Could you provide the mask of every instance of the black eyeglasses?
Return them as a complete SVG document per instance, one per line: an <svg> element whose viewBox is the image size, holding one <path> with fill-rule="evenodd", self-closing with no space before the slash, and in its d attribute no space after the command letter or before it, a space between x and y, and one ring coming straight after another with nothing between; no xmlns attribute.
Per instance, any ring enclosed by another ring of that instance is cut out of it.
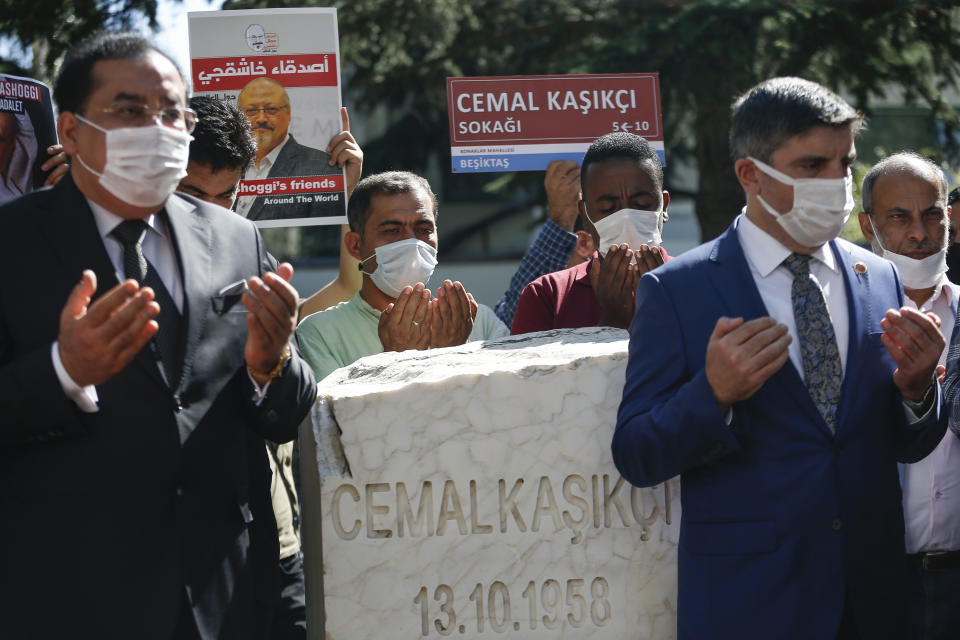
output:
<svg viewBox="0 0 960 640"><path fill-rule="evenodd" d="M157 108L138 102L117 102L108 107L97 109L93 111L110 114L117 120L127 126L143 126L149 124L158 116L163 125L178 128L183 127L189 134L194 131L197 121L197 115L192 109L174 105L165 107Z"/></svg>
<svg viewBox="0 0 960 640"><path fill-rule="evenodd" d="M243 110L246 115L251 118L255 117L262 111L266 116L271 117L275 116L285 109L289 108L289 105L284 105L282 106L250 107Z"/></svg>

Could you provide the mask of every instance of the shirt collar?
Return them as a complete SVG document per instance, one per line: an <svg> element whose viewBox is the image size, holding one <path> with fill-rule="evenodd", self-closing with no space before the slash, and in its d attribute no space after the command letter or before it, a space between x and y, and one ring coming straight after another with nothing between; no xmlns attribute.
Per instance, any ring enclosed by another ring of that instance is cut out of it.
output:
<svg viewBox="0 0 960 640"><path fill-rule="evenodd" d="M938 301L942 294L944 304L948 307L950 307L956 294L954 287L950 282L946 274L942 274L940 279L937 283L933 292L930 298L924 302L922 308L929 311ZM916 305L907 295L905 302L909 302L912 305Z"/></svg>
<svg viewBox="0 0 960 640"><path fill-rule="evenodd" d="M109 211L105 208L88 198L86 198L94 217L95 223L102 240L107 237L125 219ZM166 238L166 231L160 222L160 217L156 214L150 214L144 221L147 223L148 227L161 236Z"/></svg>
<svg viewBox="0 0 960 640"><path fill-rule="evenodd" d="M261 161L259 169L261 171L267 167L272 167L275 163L278 156L283 148L291 138L289 132L284 138L283 142L270 151ZM255 159L251 160L251 164L254 170L257 170L256 161ZM269 161L267 165L264 165L264 160Z"/></svg>
<svg viewBox="0 0 960 640"><path fill-rule="evenodd" d="M592 288L592 282L590 278L590 268L594 261L598 259L598 252L595 251L591 258L573 267L575 276L574 279L574 283L578 285L584 285Z"/></svg>
<svg viewBox="0 0 960 640"><path fill-rule="evenodd" d="M738 228L741 244L745 255L752 268L763 278L769 276L792 252L772 236L755 224L745 213L745 206L738 220ZM824 244L810 255L834 272L838 272L838 266L832 251L828 248L828 244Z"/></svg>
<svg viewBox="0 0 960 640"><path fill-rule="evenodd" d="M373 316L379 321L382 312L371 306L361 295L360 291L357 292L349 304L356 304L362 313Z"/></svg>

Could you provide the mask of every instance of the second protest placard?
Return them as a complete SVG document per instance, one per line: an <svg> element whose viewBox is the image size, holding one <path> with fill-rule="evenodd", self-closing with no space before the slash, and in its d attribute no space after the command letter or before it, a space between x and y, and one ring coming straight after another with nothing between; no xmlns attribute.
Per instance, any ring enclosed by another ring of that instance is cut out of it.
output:
<svg viewBox="0 0 960 640"><path fill-rule="evenodd" d="M664 162L664 142L660 102L658 73L559 75L494 77L447 78L447 87L453 172L544 170L552 160L568 160L581 161L586 150L595 139L607 133L622 131L645 137Z"/></svg>
<svg viewBox="0 0 960 640"><path fill-rule="evenodd" d="M238 191L236 211L263 227L345 223L347 218L344 170L329 164L330 157L325 151L331 139L341 131L339 53L336 10L320 8L201 12L189 13L192 77L196 95L207 95L236 104L247 115L257 144L256 158L245 169Z"/></svg>

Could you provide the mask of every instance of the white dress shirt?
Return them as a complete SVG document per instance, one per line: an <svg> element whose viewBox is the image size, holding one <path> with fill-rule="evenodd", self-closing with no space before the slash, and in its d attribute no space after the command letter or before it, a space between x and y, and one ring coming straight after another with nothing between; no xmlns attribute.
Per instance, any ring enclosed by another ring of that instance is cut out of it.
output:
<svg viewBox="0 0 960 640"><path fill-rule="evenodd" d="M281 151L290 140L289 132L281 144L274 148L265 156L261 160L259 166L256 163L256 159L253 159L244 171L243 180L258 180L267 178ZM242 196L237 198L235 211L244 217L248 217L248 213L254 202L257 196Z"/></svg>
<svg viewBox="0 0 960 640"><path fill-rule="evenodd" d="M145 221L149 227L141 243L141 251L156 271L182 316L184 305L184 287L171 238L165 221L159 215L151 214ZM123 245L110 234L125 219L114 214L87 198L96 225L105 249L114 268L118 282L125 280L125 270L123 264ZM74 401L83 412L93 413L98 411L98 396L94 385L80 386L73 380L63 365L59 352L59 343L56 339L51 346L51 356L55 371L64 393ZM247 369L247 374L254 388L253 401L258 407L265 397L272 381L267 381L262 387ZM113 283L97 283L100 290L112 288ZM163 378L167 379L161 363L157 363Z"/></svg>
<svg viewBox="0 0 960 640"><path fill-rule="evenodd" d="M141 246L144 257L149 261L160 278L181 314L183 310L184 291L178 264L166 224L160 216L152 213L145 221L149 228L142 241ZM114 267L119 283L126 279L124 268L123 244L110 233L125 219L108 211L93 201L86 199L93 213L95 222L105 249Z"/></svg>
<svg viewBox="0 0 960 640"><path fill-rule="evenodd" d="M769 315L785 326L793 339L788 349L791 362L803 380L804 377L801 350L793 313L792 296L793 275L782 263L792 252L750 220L743 212L739 217L739 238L756 285ZM836 259L829 245L825 244L812 254L810 272L822 290L833 327L841 363L841 372L845 373L849 340L849 320L845 284ZM936 403L920 417L904 403L903 407L908 424L915 424L935 409ZM729 425L732 416L731 412L726 418Z"/></svg>
<svg viewBox="0 0 960 640"><path fill-rule="evenodd" d="M902 466L903 507L906 527L905 538L907 553L960 550L960 440L948 429L937 447L924 459L916 463ZM960 287L949 282L944 274L932 297L919 307L920 311L937 313L941 320L941 331L946 336L951 336L955 323L955 313L951 305L957 304ZM947 353L945 348L938 363L945 366ZM904 306L918 307L908 296Z"/></svg>
<svg viewBox="0 0 960 640"><path fill-rule="evenodd" d="M750 220L744 213L739 218L739 239L755 282L769 315L785 326L793 339L789 347L789 358L803 380L804 376L800 343L795 321L791 294L793 275L782 263L792 252ZM822 290L834 330L841 364L841 371L845 373L849 338L849 324L847 298L844 280L835 257L829 245L824 245L811 255L810 272Z"/></svg>
<svg viewBox="0 0 960 640"><path fill-rule="evenodd" d="M145 258L149 261L171 296L178 310L182 315L184 292L177 262L167 227L161 218L155 214L151 214L145 221L148 226L148 230L141 243L141 248ZM123 245L110 234L125 219L110 212L87 197L87 202L93 212L94 220L108 256L115 270L117 281L121 282L126 279L123 263ZM72 379L63 365L59 352L59 341L54 341L51 347L51 356L56 374L65 394L73 400L83 412L92 413L98 411L98 396L94 385L80 386ZM113 283L98 282L98 288L102 291L113 287ZM165 376L161 366L161 374Z"/></svg>

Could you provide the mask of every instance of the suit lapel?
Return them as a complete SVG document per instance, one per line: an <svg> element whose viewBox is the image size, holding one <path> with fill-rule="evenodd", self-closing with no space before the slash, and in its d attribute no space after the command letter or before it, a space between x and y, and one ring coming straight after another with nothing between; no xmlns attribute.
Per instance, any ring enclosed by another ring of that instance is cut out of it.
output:
<svg viewBox="0 0 960 640"><path fill-rule="evenodd" d="M286 143L280 151L268 174L267 178L282 177L287 177L294 174L294 170L298 163L297 159L298 147L291 134ZM266 196L257 196L247 215L248 220L259 220L265 206L265 200Z"/></svg>
<svg viewBox="0 0 960 640"><path fill-rule="evenodd" d="M768 315L767 311L753 278L739 239L738 226L739 219L716 241L709 259L717 268L711 269L710 278L716 290L724 302L725 310L730 317L742 317L746 320Z"/></svg>
<svg viewBox="0 0 960 640"><path fill-rule="evenodd" d="M842 429L848 415L856 404L863 396L854 386L854 381L861 380L860 370L864 365L864 356L870 351L865 341L870 332L880 330L879 325L875 328L870 326L871 320L874 316L871 309L872 299L870 293L870 285L869 272L864 269L862 274L855 270L849 252L842 248L835 240L829 244L837 260L845 286L849 324L846 368L844 372L837 423L838 432Z"/></svg>
<svg viewBox="0 0 960 640"><path fill-rule="evenodd" d="M63 266L63 271L78 282L84 269L92 269L97 275L97 290L93 298L97 298L119 282L117 274L106 252L91 210L86 200L76 187L69 172L53 190L56 199L51 211L45 215L40 223L41 232L47 237L56 256Z"/></svg>
<svg viewBox="0 0 960 640"><path fill-rule="evenodd" d="M755 282L754 278L741 244L738 231L739 219L717 240L709 259L717 268L711 270L710 278L716 290L724 301L725 311L729 317L742 317L747 320L769 315ZM808 416L811 420L820 425L825 433L829 433L826 425L816 408L802 379L792 361L788 361L768 382L772 389L779 389L778 393L791 397Z"/></svg>
<svg viewBox="0 0 960 640"><path fill-rule="evenodd" d="M93 299L97 299L119 283L118 275L106 252L91 210L85 198L75 185L69 172L54 188L57 200L51 211L41 224L42 233L48 238L54 251L64 268L64 272L79 281L83 269L92 269L97 277L97 290ZM134 357L134 365L139 367L158 384L165 385L151 350L147 345Z"/></svg>
<svg viewBox="0 0 960 640"><path fill-rule="evenodd" d="M184 291L184 301L183 316L186 329L181 335L183 359L180 378L174 388L182 389L191 377L197 352L210 304L209 297L211 270L212 231L201 216L197 214L195 205L173 194L168 200L165 208L171 236L178 260Z"/></svg>
<svg viewBox="0 0 960 640"><path fill-rule="evenodd" d="M264 200L266 196L256 196L255 200L253 204L247 214L247 219L252 220L258 220L262 211L264 207Z"/></svg>
<svg viewBox="0 0 960 640"><path fill-rule="evenodd" d="M289 139L280 151L275 162L270 172L270 177L285 177L293 175L302 175L304 171L298 171L301 160L300 157L300 146L291 134Z"/></svg>

